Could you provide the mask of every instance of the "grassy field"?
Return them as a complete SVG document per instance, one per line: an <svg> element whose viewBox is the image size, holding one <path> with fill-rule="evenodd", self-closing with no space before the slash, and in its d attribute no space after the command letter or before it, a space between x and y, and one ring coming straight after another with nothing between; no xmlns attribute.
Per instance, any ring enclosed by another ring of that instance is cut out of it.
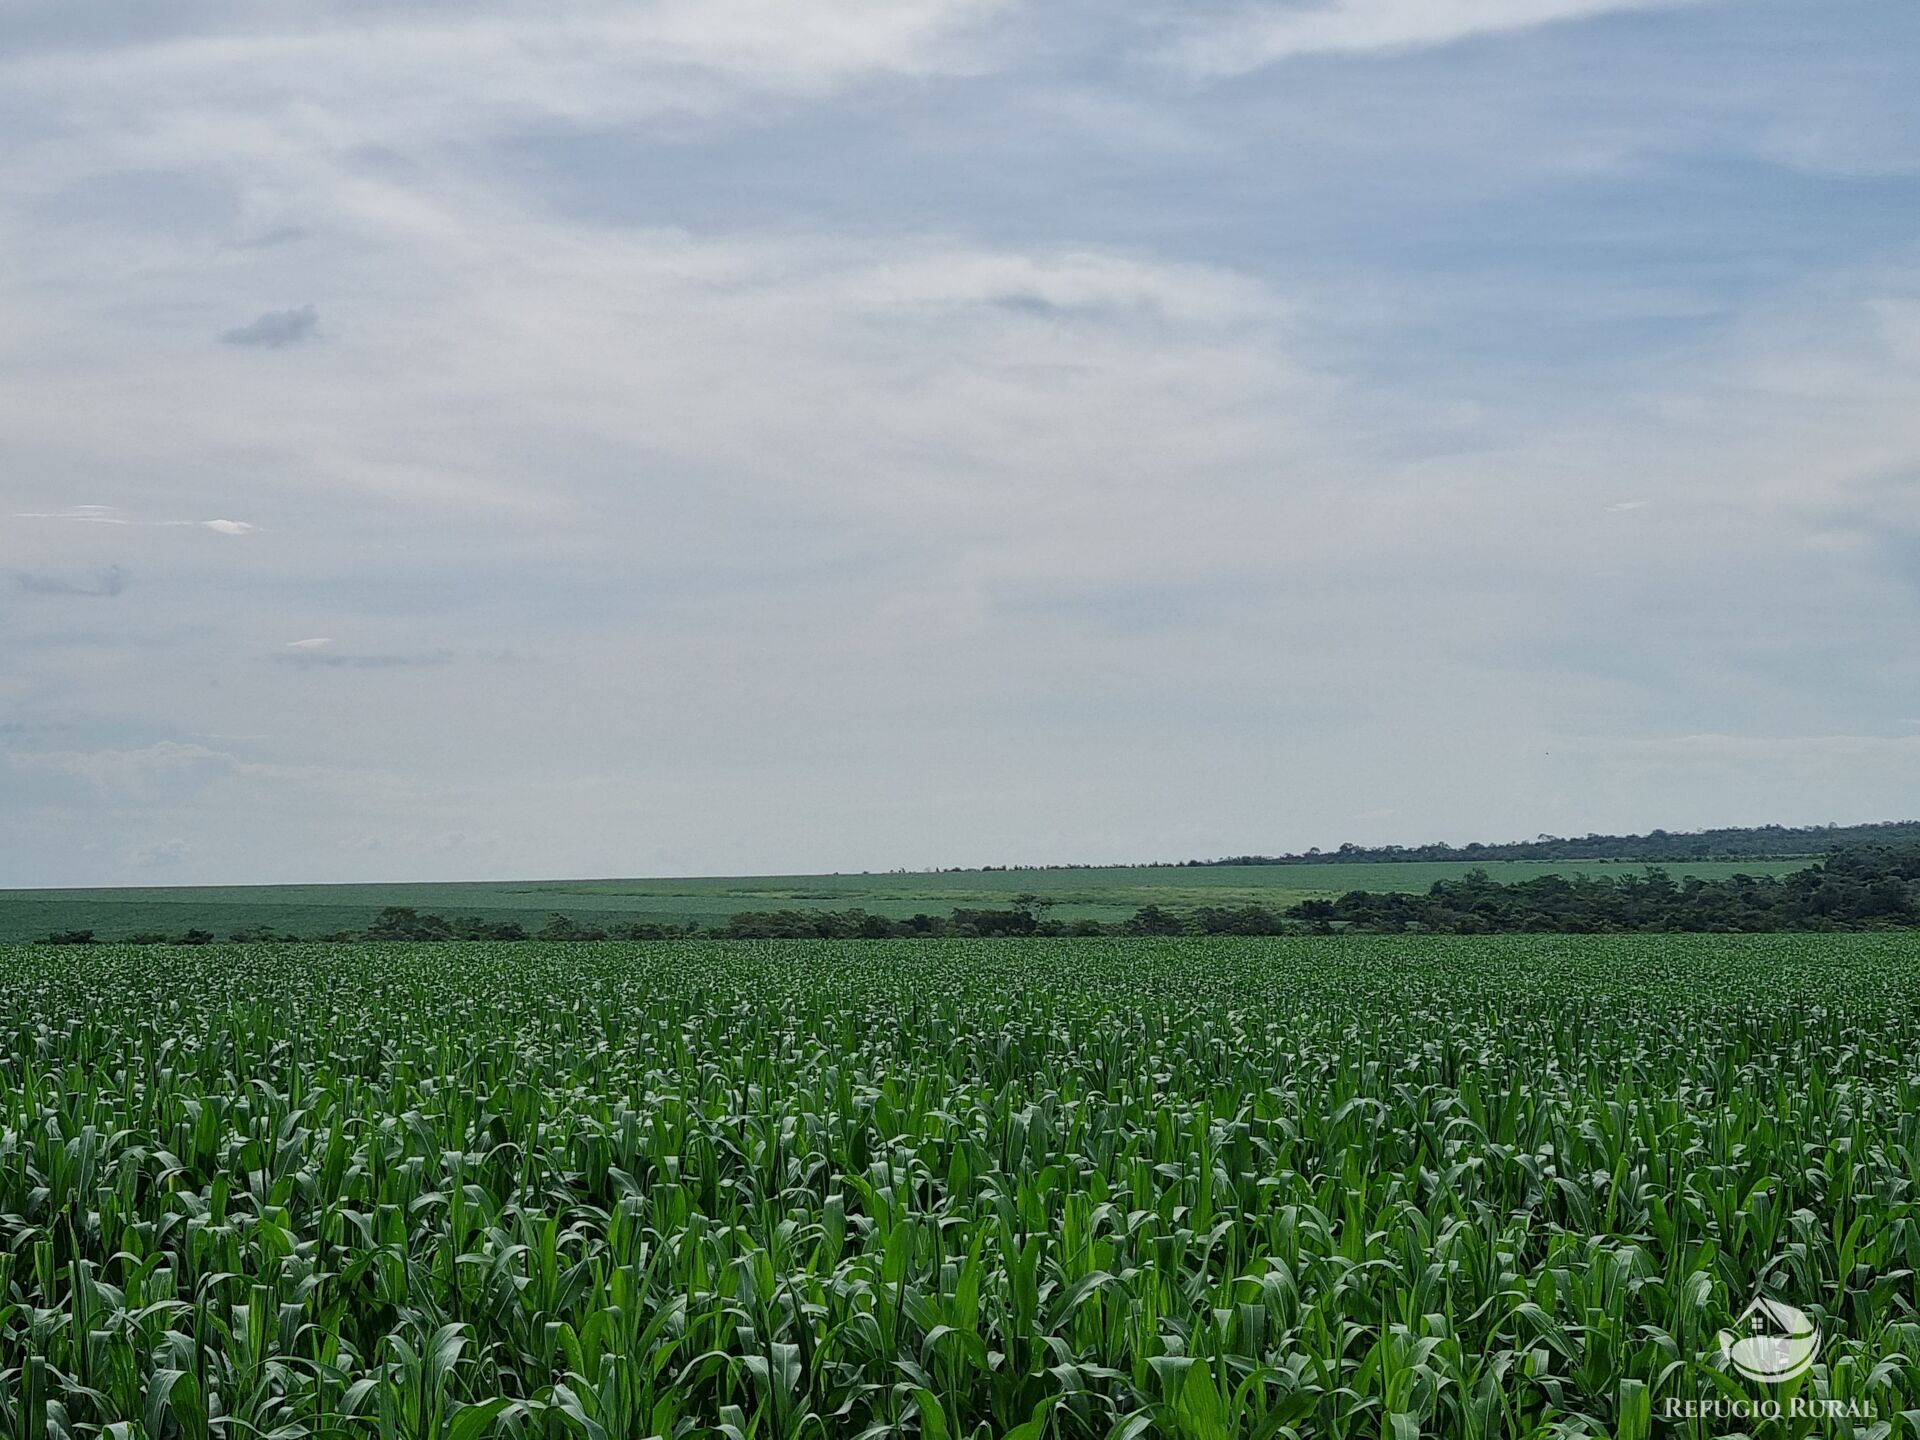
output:
<svg viewBox="0 0 1920 1440"><path fill-rule="evenodd" d="M1793 1435L1911 1436L1919 1403L1920 956L1911 937L1631 937L1587 938L264 947L0 949L0 1432L10 1437L709 1437L1057 1440ZM1823 1340L1807 1374L1773 1387L1728 1372L1716 1338L1760 1291L1808 1312ZM1664 1420L1668 1405L1807 1401L1850 1406L1842 1421Z"/></svg>
<svg viewBox="0 0 1920 1440"><path fill-rule="evenodd" d="M965 906L1000 906L1024 891L1055 899L1059 918L1124 919L1148 903L1173 908L1254 903L1277 907L1355 889L1423 891L1436 880L1461 876L1474 867L1465 863L1329 864L1320 865L1182 868L1161 867L724 878L48 890L0 890L0 942L31 940L59 930L90 929L108 939L146 932L178 934L195 927L223 936L264 927L307 937L363 928L384 905L405 905L425 912L519 921L531 931L556 911L604 926L633 921L715 924L742 910L859 908L895 918ZM1505 881L1547 874L1607 874L1640 868L1637 862L1493 862L1483 867ZM1677 876L1723 877L1738 873L1775 874L1806 867L1807 860L1681 863L1666 868Z"/></svg>

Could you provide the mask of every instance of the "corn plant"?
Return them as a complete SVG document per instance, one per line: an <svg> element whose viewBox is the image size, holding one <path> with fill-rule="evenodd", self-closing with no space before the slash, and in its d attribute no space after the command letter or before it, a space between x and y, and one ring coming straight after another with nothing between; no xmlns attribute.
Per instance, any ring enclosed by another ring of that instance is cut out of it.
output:
<svg viewBox="0 0 1920 1440"><path fill-rule="evenodd" d="M1606 1437L1919 1434L1920 953L1903 936L1569 937L449 945L0 949L0 1434L25 1440L348 1440L926 1437L930 1440ZM1784 1298L1817 1321L1822 1346L1806 1373L1771 1387L1730 1371L1719 1339L1758 1293ZM1781 1416L1674 1418L1672 1400L1778 1401ZM1840 1414L1793 1414L1795 1400L1833 1402Z"/></svg>

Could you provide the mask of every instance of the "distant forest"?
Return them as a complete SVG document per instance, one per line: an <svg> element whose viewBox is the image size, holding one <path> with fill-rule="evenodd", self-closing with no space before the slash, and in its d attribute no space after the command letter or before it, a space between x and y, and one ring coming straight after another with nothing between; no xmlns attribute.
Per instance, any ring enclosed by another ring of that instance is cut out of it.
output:
<svg viewBox="0 0 1920 1440"><path fill-rule="evenodd" d="M1920 845L1851 847L1788 875L1676 880L1657 866L1613 875L1544 875L1507 885L1481 869L1431 885L1425 893L1350 891L1335 899L1313 898L1279 910L1258 905L1202 906L1180 912L1149 904L1124 921L1060 920L1049 915L1056 902L1037 894L1016 895L1005 909L957 908L945 915L883 916L860 910L741 911L714 928L640 922L604 928L557 914L531 934L517 923L425 914L408 907L388 907L366 928L311 938L326 942L401 942L475 940L586 942L613 940L907 939L1080 936L1147 937L1364 933L1427 934L1836 931L1920 928ZM218 937L202 929L178 935L142 934L123 943L208 944ZM306 938L262 929L228 936L236 942L296 942ZM76 945L100 944L90 929L49 934L42 943Z"/></svg>
<svg viewBox="0 0 1920 1440"><path fill-rule="evenodd" d="M1676 880L1656 866L1615 876L1543 876L1504 885L1481 870L1433 884L1425 894L1352 891L1335 900L1307 900L1287 910L1289 920L1307 922L1318 934L1338 930L1386 933L1489 934L1495 933L1774 932L1896 929L1920 926L1920 847L1863 846L1835 852L1820 863L1783 875Z"/></svg>
<svg viewBox="0 0 1920 1440"><path fill-rule="evenodd" d="M1848 846L1920 844L1920 821L1891 821L1853 825L1728 827L1680 833L1657 829L1643 835L1589 834L1578 838L1542 835L1529 842L1364 846L1347 843L1327 852L1317 849L1273 856L1243 855L1183 862L1186 867L1326 864L1330 861L1349 863L1598 860L1666 862L1814 857Z"/></svg>

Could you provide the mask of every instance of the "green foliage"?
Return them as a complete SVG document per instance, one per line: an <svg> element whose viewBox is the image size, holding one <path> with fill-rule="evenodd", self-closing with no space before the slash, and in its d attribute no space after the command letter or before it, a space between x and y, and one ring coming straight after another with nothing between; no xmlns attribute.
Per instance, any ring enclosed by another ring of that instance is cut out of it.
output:
<svg viewBox="0 0 1920 1440"><path fill-rule="evenodd" d="M1909 1436L1920 1391L1915 1156L1920 1154L1920 971L1902 938L1339 939L361 946L43 947L0 952L6 1043L0 1070L0 1435L51 1437L866 1437L1055 1440L1722 1435L1736 1426L1659 1419L1667 1398L1756 1393L1717 1368L1714 1336L1764 1287L1815 1315L1827 1340L1804 1387L1871 1407L1855 1435Z"/></svg>
<svg viewBox="0 0 1920 1440"><path fill-rule="evenodd" d="M1287 912L1292 918L1388 933L1411 929L1440 933L1742 932L1881 929L1920 926L1920 847L1856 847L1784 876L1735 875L1719 880L1690 879L1680 884L1659 868L1616 877L1544 876L1504 886L1479 869L1458 880L1437 881L1423 896L1390 891L1353 891L1333 901L1309 900Z"/></svg>

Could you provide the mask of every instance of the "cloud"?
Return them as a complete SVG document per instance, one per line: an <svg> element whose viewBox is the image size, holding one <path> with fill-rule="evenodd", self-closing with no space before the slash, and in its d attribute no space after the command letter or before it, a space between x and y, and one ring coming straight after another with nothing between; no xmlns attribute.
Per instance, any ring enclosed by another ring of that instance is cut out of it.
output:
<svg viewBox="0 0 1920 1440"><path fill-rule="evenodd" d="M146 519L130 515L117 507L95 504L86 504L49 512L16 512L12 519L63 520L83 523L152 528L204 528L223 535L236 536L252 533L259 528L250 522L227 519L192 520L180 519Z"/></svg>
<svg viewBox="0 0 1920 1440"><path fill-rule="evenodd" d="M295 653L283 653L272 657L276 662L304 669L320 668L331 669L377 670L408 668L435 667L449 664L458 657L450 649L408 653L372 653L350 654L326 653L319 647L332 643L328 641L313 642L295 642Z"/></svg>
<svg viewBox="0 0 1920 1440"><path fill-rule="evenodd" d="M84 580L115 560L138 571L137 605L17 604L9 610L0 713L73 731L15 744L102 750L0 766L43 810L1 802L0 862L18 884L114 878L139 838L191 835L194 880L734 871L983 858L1215 853L1323 844L1390 793L1402 839L1678 824L1739 802L1778 820L1884 802L1888 752L1850 749L1796 789L1766 754L1711 764L1580 750L1581 737L1900 728L1920 662L1912 514L1916 308L1899 300L1898 188L1839 174L1864 134L1907 175L1913 144L1894 21L1861 11L1859 31L1774 7L1697 6L1654 23L1598 23L1442 50L1447 38L1635 7L1316 1L1232 12L1265 25L1225 71L1291 54L1423 52L1371 78L1351 63L1298 63L1280 84L1192 85L1118 64L1143 30L1076 8L870 0L750 0L360 5L321 0L298 9L188 6L135 28L74 21L60 46L0 45L0 111L33 117L0 173L0 505L77 523L5 526L10 571ZM249 362L211 337L310 297L328 302L323 341ZM1817 185L1765 158L1766 136L1808 132L1829 156ZM509 839L434 863L418 838L492 826ZM203 528L219 542L164 545L135 524ZM386 836L385 859L353 867L341 837ZM163 734L246 759L139 750ZM136 510L60 506L82 493L116 494ZM537 677L481 664L537 656Z"/></svg>
<svg viewBox="0 0 1920 1440"><path fill-rule="evenodd" d="M1190 29L1175 47L1174 55L1184 66L1200 73L1232 75L1303 55L1395 52L1441 46L1473 37L1630 11L1668 8L1694 0L1334 0L1320 4L1256 5Z"/></svg>
<svg viewBox="0 0 1920 1440"><path fill-rule="evenodd" d="M24 594L95 598L117 597L128 587L129 573L121 566L113 565L87 575L73 575L18 573L14 577L17 591Z"/></svg>
<svg viewBox="0 0 1920 1440"><path fill-rule="evenodd" d="M173 837L134 847L128 854L128 863L141 868L159 868L178 864L188 856L192 848L185 840L179 837Z"/></svg>
<svg viewBox="0 0 1920 1440"><path fill-rule="evenodd" d="M451 830L420 835L401 833L383 834L357 834L342 837L337 843L339 849L358 854L379 855L393 853L411 856L430 855L456 855L496 849L502 845L505 838L497 832L488 830Z"/></svg>
<svg viewBox="0 0 1920 1440"><path fill-rule="evenodd" d="M537 10L483 3L455 13L436 7L397 7L374 26L357 6L315 7L278 24L266 14L205 17L201 31L143 42L65 43L0 64L0 82L43 91L85 86L99 115L110 121L144 115L152 129L128 140L140 148L186 143L271 153L290 143L323 153L479 136L540 123L592 128L669 115L713 116L759 99L809 99L829 96L874 75L929 76L978 68L972 41L990 21L1014 8L1005 0L566 0ZM207 123L215 116L243 116L246 129L216 140Z"/></svg>
<svg viewBox="0 0 1920 1440"><path fill-rule="evenodd" d="M117 816L141 816L152 819L178 814L190 807L224 802L272 804L292 786L307 794L359 794L358 786L405 786L405 779L346 767L243 759L230 751L192 742L162 741L135 748L20 750L0 745L0 809L47 805L91 816L95 830ZM232 742L263 743L265 736L231 736Z"/></svg>
<svg viewBox="0 0 1920 1440"><path fill-rule="evenodd" d="M203 779L233 773L241 764L234 756L199 745L163 741L137 749L78 751L14 751L5 753L6 763L20 771L67 775L104 790L133 789L182 778Z"/></svg>
<svg viewBox="0 0 1920 1440"><path fill-rule="evenodd" d="M17 512L11 517L17 519L51 519L114 525L184 525L194 523L186 521L144 521L127 515L116 507L94 504L85 504L49 512Z"/></svg>
<svg viewBox="0 0 1920 1440"><path fill-rule="evenodd" d="M1642 499L1620 501L1608 504L1602 508L1609 513L1622 513L1634 511L1648 507L1652 502Z"/></svg>
<svg viewBox="0 0 1920 1440"><path fill-rule="evenodd" d="M303 650L313 650L328 646L335 642L329 637L312 637L288 642L288 648Z"/></svg>
<svg viewBox="0 0 1920 1440"><path fill-rule="evenodd" d="M296 309L265 312L246 324L224 331L219 338L227 344L275 349L287 347L311 339L316 332L318 317L315 307L309 305Z"/></svg>

